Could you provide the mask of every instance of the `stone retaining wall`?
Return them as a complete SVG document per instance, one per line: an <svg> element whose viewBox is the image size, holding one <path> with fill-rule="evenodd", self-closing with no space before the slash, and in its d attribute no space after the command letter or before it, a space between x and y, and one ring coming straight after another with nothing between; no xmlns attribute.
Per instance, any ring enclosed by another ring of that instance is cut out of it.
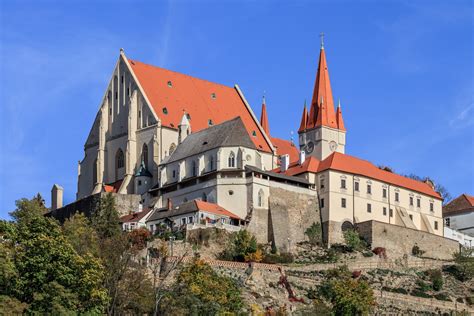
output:
<svg viewBox="0 0 474 316"><path fill-rule="evenodd" d="M453 258L453 253L459 250L459 242L426 232L404 227L389 224L376 221L365 221L367 222L357 223L356 227L360 235L370 244L372 248L378 247L382 247L386 249L389 258L397 258L406 255L411 255L413 247L417 245L420 250L424 251L424 256L437 259L449 260Z"/></svg>

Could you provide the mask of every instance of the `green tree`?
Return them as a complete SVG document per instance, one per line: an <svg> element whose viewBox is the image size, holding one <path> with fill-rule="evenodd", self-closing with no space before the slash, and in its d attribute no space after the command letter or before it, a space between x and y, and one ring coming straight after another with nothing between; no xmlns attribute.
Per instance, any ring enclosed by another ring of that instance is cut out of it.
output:
<svg viewBox="0 0 474 316"><path fill-rule="evenodd" d="M77 213L65 221L62 227L64 235L69 242L71 244L78 254L82 255L89 254L97 257L99 252L99 241L98 234L92 226L90 221L83 213Z"/></svg>
<svg viewBox="0 0 474 316"><path fill-rule="evenodd" d="M309 238L309 242L314 245L320 245L322 242L322 231L321 224L319 223L314 223L313 221L313 223L310 227L306 229L305 233L308 237Z"/></svg>
<svg viewBox="0 0 474 316"><path fill-rule="evenodd" d="M119 223L119 216L115 206L115 200L112 194L109 193L105 197L100 198L99 204L95 213L92 219L92 223L100 239L110 238L121 234L121 231Z"/></svg>
<svg viewBox="0 0 474 316"><path fill-rule="evenodd" d="M163 298L160 303L159 309L159 314L164 315L176 315L180 314L195 315L213 315L239 312L243 306L239 288L232 279L219 275L207 264L201 260L195 259L191 264L184 266L177 276L176 281L169 292Z"/></svg>
<svg viewBox="0 0 474 316"><path fill-rule="evenodd" d="M78 255L66 238L57 222L43 216L45 207L36 199L28 200L17 200L17 209L10 214L17 221L7 225L1 224L4 242L1 243L0 254L1 260L0 264L3 272L0 277L4 286L0 287L0 295L9 297L2 299L3 304L17 308L23 304L27 305L27 313L48 314L63 314L73 312L85 312L100 313L104 308L107 300L106 291L102 286L103 268L99 260L91 257Z"/></svg>
<svg viewBox="0 0 474 316"><path fill-rule="evenodd" d="M364 250L367 246L367 245L363 239L362 240L358 232L352 229L347 229L349 230L344 231L343 235L347 246L351 251L359 251Z"/></svg>
<svg viewBox="0 0 474 316"><path fill-rule="evenodd" d="M226 260L245 261L245 257L255 253L258 250L256 238L250 233L246 230L240 230L240 231L233 233L230 237L229 241L225 250L221 254L221 258Z"/></svg>
<svg viewBox="0 0 474 316"><path fill-rule="evenodd" d="M466 281L472 279L474 276L474 248L467 249L469 248L462 248L460 251L454 254L454 259L456 263L455 267L456 271L455 273L457 278L462 281Z"/></svg>

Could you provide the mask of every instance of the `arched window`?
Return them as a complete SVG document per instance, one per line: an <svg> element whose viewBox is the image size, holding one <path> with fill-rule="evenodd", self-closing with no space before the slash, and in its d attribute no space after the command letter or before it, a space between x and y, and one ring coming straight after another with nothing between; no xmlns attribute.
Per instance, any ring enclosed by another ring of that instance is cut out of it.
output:
<svg viewBox="0 0 474 316"><path fill-rule="evenodd" d="M148 148L147 144L144 143L142 149L142 155L141 160L144 164L145 167L148 168Z"/></svg>
<svg viewBox="0 0 474 316"><path fill-rule="evenodd" d="M235 156L234 152L231 152L228 158L228 167L232 168L235 167Z"/></svg>
<svg viewBox="0 0 474 316"><path fill-rule="evenodd" d="M258 193L258 198L257 203L258 207L263 207L264 205L264 194L263 190L260 190Z"/></svg>
<svg viewBox="0 0 474 316"><path fill-rule="evenodd" d="M118 149L115 156L115 177L117 181L119 177L119 173L118 170L124 167L125 166L124 155L123 151L120 149Z"/></svg>
<svg viewBox="0 0 474 316"><path fill-rule="evenodd" d="M202 197L202 201L207 202L207 197L206 193L203 192Z"/></svg>
<svg viewBox="0 0 474 316"><path fill-rule="evenodd" d="M170 155L175 151L176 147L176 146L173 142L170 146L169 151L169 155Z"/></svg>

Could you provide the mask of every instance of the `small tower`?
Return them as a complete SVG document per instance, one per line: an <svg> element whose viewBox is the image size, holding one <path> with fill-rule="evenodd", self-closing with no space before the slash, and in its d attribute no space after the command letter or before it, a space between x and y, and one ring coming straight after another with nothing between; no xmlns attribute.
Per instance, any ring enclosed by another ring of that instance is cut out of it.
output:
<svg viewBox="0 0 474 316"><path fill-rule="evenodd" d="M64 189L60 186L56 184L54 184L51 191L51 210L55 210L62 207L63 205L63 193Z"/></svg>
<svg viewBox="0 0 474 316"><path fill-rule="evenodd" d="M304 150L307 155L313 156L319 160L323 160L335 151L345 153L345 136L346 132L339 103L337 113L334 109L334 104L328 69L326 59L323 40L321 40L320 56L311 105L308 116L305 106L299 130L300 150Z"/></svg>
<svg viewBox="0 0 474 316"><path fill-rule="evenodd" d="M143 160L142 161L140 165L140 166L135 174L135 193L141 195L147 192L151 188L152 180L153 176L152 175L147 169Z"/></svg>
<svg viewBox="0 0 474 316"><path fill-rule="evenodd" d="M184 111L183 114L183 115L181 120L178 126L178 134L179 132L178 139L178 143L181 143L191 132L191 127L188 116Z"/></svg>
<svg viewBox="0 0 474 316"><path fill-rule="evenodd" d="M268 136L270 136L269 125L267 116L266 105L265 96L263 96L262 105L261 116L260 120L260 124L267 135Z"/></svg>

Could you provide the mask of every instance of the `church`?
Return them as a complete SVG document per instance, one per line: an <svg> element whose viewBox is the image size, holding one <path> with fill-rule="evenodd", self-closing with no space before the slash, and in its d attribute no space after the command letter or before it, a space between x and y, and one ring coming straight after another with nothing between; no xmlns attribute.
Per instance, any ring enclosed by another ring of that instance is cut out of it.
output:
<svg viewBox="0 0 474 316"><path fill-rule="evenodd" d="M238 85L230 87L150 65L128 58L122 49L84 147L84 157L78 164L77 201L105 192L138 197L139 208L128 211L136 212L145 210L154 221L147 222L146 227L153 231L162 219L176 213L182 205L180 213L201 214L207 210L200 210L198 205L205 205L209 214L214 210L227 214L229 221L248 229L257 236L259 242L273 242L281 249L291 250L290 241L297 242L305 239L304 231L313 223L321 223L324 239L328 245L343 242L342 231L356 226L365 227L373 234L376 226L405 228L423 234L443 237L442 198L430 180L422 182L407 178L345 153L346 131L340 102L336 105L333 98L325 49L322 42L311 104L303 109L298 131L298 144L271 136L265 99L262 103L261 118L257 118ZM186 215L179 218L181 224L196 224L200 218Z"/></svg>

